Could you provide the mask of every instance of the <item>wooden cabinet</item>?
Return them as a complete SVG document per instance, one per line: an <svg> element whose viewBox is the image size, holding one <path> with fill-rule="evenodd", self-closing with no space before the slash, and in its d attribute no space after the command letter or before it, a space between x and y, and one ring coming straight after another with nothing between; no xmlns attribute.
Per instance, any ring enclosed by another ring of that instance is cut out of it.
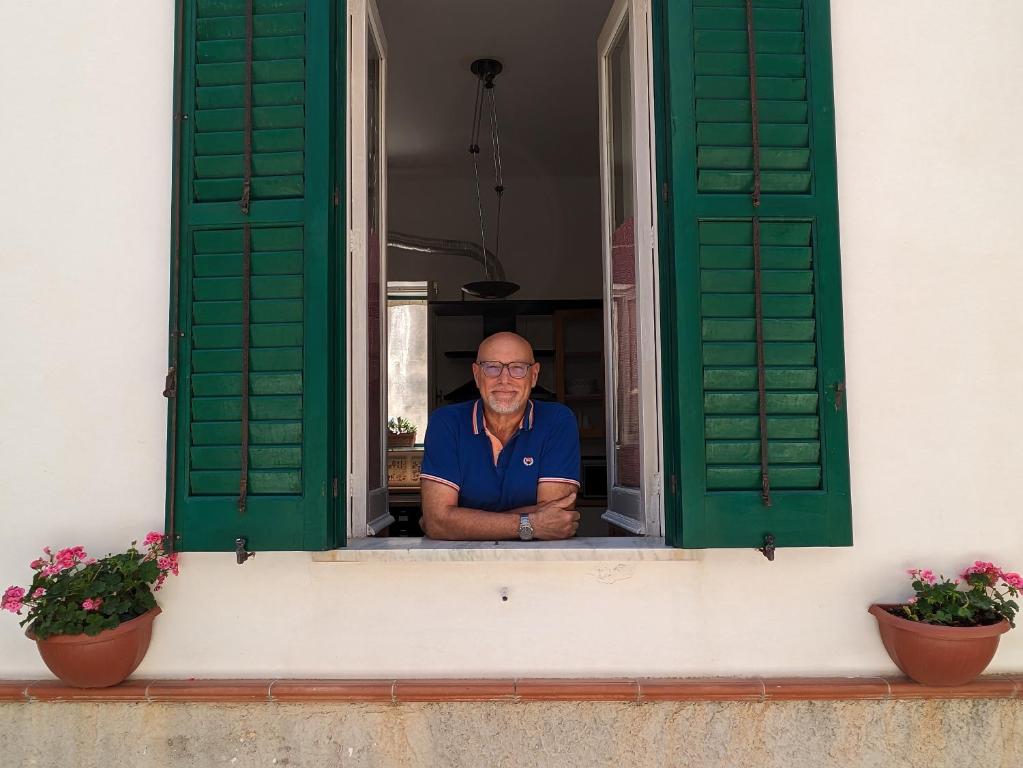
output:
<svg viewBox="0 0 1023 768"><path fill-rule="evenodd" d="M604 401L605 375L603 332L603 312L598 308L559 310L554 312L555 389L557 400L571 408L576 415L581 439L586 440L602 440L605 435L605 405Z"/></svg>

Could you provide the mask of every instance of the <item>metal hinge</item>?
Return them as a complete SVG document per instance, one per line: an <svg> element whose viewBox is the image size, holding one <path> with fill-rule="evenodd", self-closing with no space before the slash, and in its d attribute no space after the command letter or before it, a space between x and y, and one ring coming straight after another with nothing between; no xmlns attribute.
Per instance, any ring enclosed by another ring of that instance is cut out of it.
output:
<svg viewBox="0 0 1023 768"><path fill-rule="evenodd" d="M672 495L677 495L678 491L677 480L677 475L673 473L670 475L670 479L671 491Z"/></svg>
<svg viewBox="0 0 1023 768"><path fill-rule="evenodd" d="M339 478L334 476L332 485L333 497L338 499L339 495Z"/></svg>
<svg viewBox="0 0 1023 768"><path fill-rule="evenodd" d="M662 477L661 473L654 473L651 479L652 490L653 494L658 495L662 492Z"/></svg>
<svg viewBox="0 0 1023 768"><path fill-rule="evenodd" d="M669 186L667 182L662 182L662 198L665 203L669 200Z"/></svg>
<svg viewBox="0 0 1023 768"><path fill-rule="evenodd" d="M834 383L833 387L835 391L834 402L835 410L840 411L844 406L844 399L846 390L845 381Z"/></svg>
<svg viewBox="0 0 1023 768"><path fill-rule="evenodd" d="M764 538L764 545L758 549L767 559L769 561L773 562L775 558L776 546L776 540L773 534L767 533Z"/></svg>
<svg viewBox="0 0 1023 768"><path fill-rule="evenodd" d="M335 186L332 196L332 201L334 206L339 206L340 202L340 194L339 187Z"/></svg>
<svg viewBox="0 0 1023 768"><path fill-rule="evenodd" d="M176 397L177 391L177 384L176 367L169 367L165 380L165 387L163 391L163 395L165 398L172 399Z"/></svg>
<svg viewBox="0 0 1023 768"><path fill-rule="evenodd" d="M250 558L255 557L256 553L247 550L247 539L243 537L240 537L235 540L235 545L236 562L240 565L245 563Z"/></svg>

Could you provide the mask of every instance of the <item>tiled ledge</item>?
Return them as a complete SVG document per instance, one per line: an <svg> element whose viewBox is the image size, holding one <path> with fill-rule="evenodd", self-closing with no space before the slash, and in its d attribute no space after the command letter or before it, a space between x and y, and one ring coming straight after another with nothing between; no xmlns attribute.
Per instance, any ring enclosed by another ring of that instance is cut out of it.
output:
<svg viewBox="0 0 1023 768"><path fill-rule="evenodd" d="M673 701L686 702L736 701L759 702L813 700L892 700L978 698L1023 700L1023 675L985 676L968 685L956 687L928 687L897 677L660 678L624 679L391 679L357 680L327 679L153 680L130 680L112 688L84 689L70 688L56 681L0 681L0 703L24 702L281 703L381 703L494 701L502 702L559 701L595 701L640 703Z"/></svg>

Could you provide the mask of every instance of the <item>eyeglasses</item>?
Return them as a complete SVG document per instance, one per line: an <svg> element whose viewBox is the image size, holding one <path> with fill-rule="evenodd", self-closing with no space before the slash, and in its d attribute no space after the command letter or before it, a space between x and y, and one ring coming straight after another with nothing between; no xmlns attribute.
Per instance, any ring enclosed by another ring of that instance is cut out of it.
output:
<svg viewBox="0 0 1023 768"><path fill-rule="evenodd" d="M535 363L518 362L504 363L496 361L476 361L476 363L482 370L485 376L489 378L496 378L500 376L505 368L507 368L510 376L516 379L520 379L524 378Z"/></svg>

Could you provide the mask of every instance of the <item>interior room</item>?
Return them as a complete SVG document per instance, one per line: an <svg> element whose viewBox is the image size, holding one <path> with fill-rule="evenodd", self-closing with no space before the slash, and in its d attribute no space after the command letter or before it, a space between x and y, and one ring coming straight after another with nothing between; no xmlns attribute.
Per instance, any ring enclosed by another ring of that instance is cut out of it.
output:
<svg viewBox="0 0 1023 768"><path fill-rule="evenodd" d="M499 330L515 330L532 342L541 370L534 398L561 401L576 413L581 442L580 536L603 536L615 532L601 517L607 507L605 324L598 70L598 39L612 5L611 0L532 0L524 4L489 0L451 0L429 4L416 0L377 0L385 42L385 91L387 258L387 333L388 500L394 522L382 536L420 536L418 478L423 439L432 409L478 396L470 371L479 341Z"/></svg>

